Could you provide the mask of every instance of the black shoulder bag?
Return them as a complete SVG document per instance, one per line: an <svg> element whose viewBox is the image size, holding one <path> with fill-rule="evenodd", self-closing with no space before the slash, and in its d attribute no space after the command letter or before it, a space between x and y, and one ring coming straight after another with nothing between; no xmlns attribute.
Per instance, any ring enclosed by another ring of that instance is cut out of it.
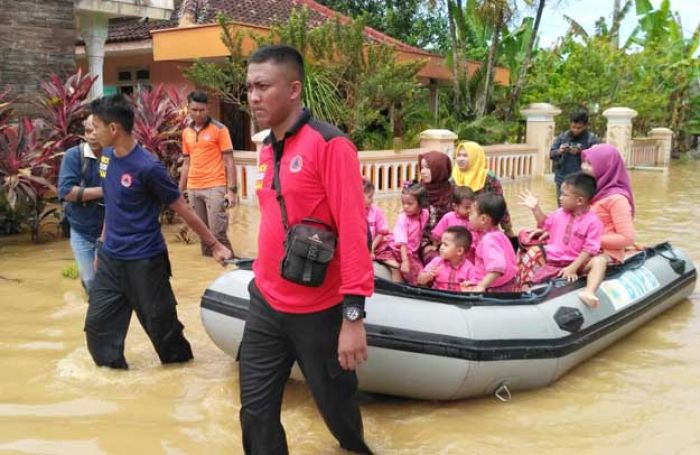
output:
<svg viewBox="0 0 700 455"><path fill-rule="evenodd" d="M305 218L299 223L289 227L285 201L282 195L279 175L280 169L281 153L275 157L274 176L273 182L276 192L276 197L280 207L282 220L285 231L284 255L280 267L281 276L287 280L304 286L317 287L323 285L329 264L334 255L337 241L337 235L329 225L320 220L312 218Z"/></svg>

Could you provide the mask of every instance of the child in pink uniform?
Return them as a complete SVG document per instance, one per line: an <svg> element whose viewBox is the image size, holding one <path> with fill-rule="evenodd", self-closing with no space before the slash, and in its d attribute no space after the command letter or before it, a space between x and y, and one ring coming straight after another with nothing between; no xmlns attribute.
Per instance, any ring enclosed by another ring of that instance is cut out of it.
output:
<svg viewBox="0 0 700 455"><path fill-rule="evenodd" d="M371 180L363 180L363 187L370 240L371 240L371 257L375 260L375 253L380 251L380 257L382 252L390 248L390 233L387 221L383 212L380 208L373 204L373 197L375 192L375 188ZM394 267L399 267L395 262Z"/></svg>
<svg viewBox="0 0 700 455"><path fill-rule="evenodd" d="M477 197L471 208L470 221L472 226L481 236L475 252L475 273L472 280L462 283L462 290L466 292L474 292L497 291L506 292L514 290L514 279L517 271L515 253L508 237L497 227L501 221L506 211L506 203L502 196L491 193L484 193Z"/></svg>
<svg viewBox="0 0 700 455"><path fill-rule="evenodd" d="M418 276L417 283L421 286L425 286L431 283L434 289L453 291L460 291L462 282L473 280L474 274L474 265L466 257L471 245L471 235L468 229L462 226L449 226L442 235L439 252L440 256L433 259Z"/></svg>
<svg viewBox="0 0 700 455"><path fill-rule="evenodd" d="M424 268L419 256L423 231L429 218L429 212L425 207L427 203L427 192L419 183L413 183L404 187L401 194L401 200L403 211L399 216L394 229L392 245L395 259L399 264L399 269L392 269L392 280L396 282L405 282L415 286L418 273Z"/></svg>
<svg viewBox="0 0 700 455"><path fill-rule="evenodd" d="M560 208L547 216L543 213L535 196L530 193L522 193L523 204L531 209L539 227L530 236L538 235L549 242L544 247L544 260L541 266L535 270L532 282L539 283L554 277L561 277L570 282L577 280L579 275L587 273L591 267L590 260L600 252L603 225L599 218L590 208L590 203L596 192L596 183L594 178L584 173L578 173L567 176L562 183L560 197Z"/></svg>
<svg viewBox="0 0 700 455"><path fill-rule="evenodd" d="M476 242L476 231L472 229L469 219L470 209L475 197L474 192L468 187L455 187L453 194L452 211L443 216L431 232L432 241L437 246L440 242L443 234L450 226L462 226L469 230L472 238L471 246L466 253L469 260L473 262Z"/></svg>

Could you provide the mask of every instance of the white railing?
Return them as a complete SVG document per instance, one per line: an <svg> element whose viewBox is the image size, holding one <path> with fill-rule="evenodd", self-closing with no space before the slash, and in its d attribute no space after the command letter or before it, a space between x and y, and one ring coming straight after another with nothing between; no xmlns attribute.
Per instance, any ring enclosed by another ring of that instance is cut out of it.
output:
<svg viewBox="0 0 700 455"><path fill-rule="evenodd" d="M660 155L660 148L657 139L651 138L634 138L631 143L629 154L627 158L626 166L629 168L642 167L660 167L663 159Z"/></svg>
<svg viewBox="0 0 700 455"><path fill-rule="evenodd" d="M524 144L501 144L497 145L484 146L487 157L489 169L500 179L504 180L509 179L516 179L526 177L532 177L534 174L534 167L537 156L537 149L531 146Z"/></svg>
<svg viewBox="0 0 700 455"><path fill-rule="evenodd" d="M418 175L418 155L429 149L417 148L410 149L359 151L360 174L374 183L376 196L394 195L400 192L405 181L416 179ZM536 148L523 144L501 144L497 145L484 146L486 153L489 167L500 179L505 180L532 177L534 173L534 161L537 155ZM238 151L234 153L237 170L239 193L242 202L250 205L255 204L255 187L257 172L257 159L256 152L248 151Z"/></svg>
<svg viewBox="0 0 700 455"><path fill-rule="evenodd" d="M404 182L408 180L412 180L416 178L418 174L418 155L427 150L419 148L412 149L390 150L362 151L359 152L360 170L363 177L373 182L377 196L385 194L395 194L401 191Z"/></svg>

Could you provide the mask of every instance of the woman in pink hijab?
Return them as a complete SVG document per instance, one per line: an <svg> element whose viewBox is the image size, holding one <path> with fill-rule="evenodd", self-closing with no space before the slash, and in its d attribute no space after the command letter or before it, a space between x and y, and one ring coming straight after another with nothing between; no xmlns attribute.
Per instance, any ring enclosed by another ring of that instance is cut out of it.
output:
<svg viewBox="0 0 700 455"><path fill-rule="evenodd" d="M591 209L598 215L604 226L604 232L601 242L602 253L591 260L591 268L586 289L579 294L579 298L592 307L596 307L600 301L595 294L604 277L606 268L608 263L619 263L623 262L626 250L633 247L635 235L633 221L635 206L629 176L619 151L613 146L609 144L598 144L582 152L582 170L595 178L597 185L597 192L593 199Z"/></svg>

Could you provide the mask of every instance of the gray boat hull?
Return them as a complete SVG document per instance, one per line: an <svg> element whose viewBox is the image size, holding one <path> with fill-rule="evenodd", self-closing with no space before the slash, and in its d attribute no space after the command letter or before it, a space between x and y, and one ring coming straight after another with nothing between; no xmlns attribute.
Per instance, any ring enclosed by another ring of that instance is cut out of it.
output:
<svg viewBox="0 0 700 455"><path fill-rule="evenodd" d="M358 369L359 387L365 391L420 399L449 400L497 393L505 399L510 391L542 387L550 384L574 367L686 298L695 289L696 267L685 254L667 244L660 244L628 259L623 266L610 269L597 295L602 302L598 308L590 309L579 301L576 295L584 283L582 279L573 284L554 284L528 293L491 295L458 294L411 288L378 279L375 294L366 302L369 360ZM202 299L201 315L205 329L217 346L230 355L235 356L242 336L248 304L248 284L254 277L252 271L237 269L222 275L207 290ZM302 378L297 369L292 375Z"/></svg>

